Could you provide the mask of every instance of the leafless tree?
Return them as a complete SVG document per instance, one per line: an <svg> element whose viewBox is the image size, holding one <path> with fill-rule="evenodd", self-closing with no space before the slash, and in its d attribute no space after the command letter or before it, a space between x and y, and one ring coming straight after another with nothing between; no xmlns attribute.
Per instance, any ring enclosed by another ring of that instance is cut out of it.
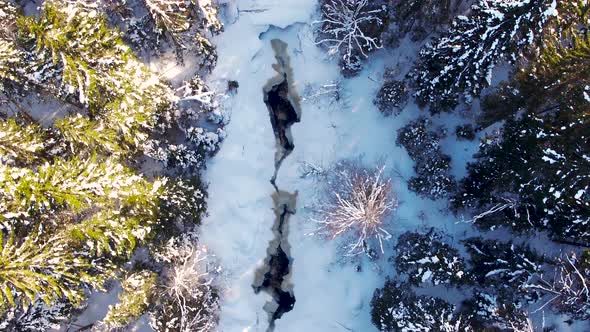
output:
<svg viewBox="0 0 590 332"><path fill-rule="evenodd" d="M568 313L577 319L588 319L590 310L590 272L587 267L583 267L582 260L574 253L562 257L557 261L555 271L551 279L547 280L542 278L537 283L529 287L538 289L552 296L540 307L535 311L540 311L550 304L561 312Z"/></svg>
<svg viewBox="0 0 590 332"><path fill-rule="evenodd" d="M381 6L375 9L368 8L369 0L324 0L321 9L323 19L312 23L321 25L321 36L315 44L328 45L330 56L342 51L342 59L347 67L354 67L356 53L360 53L363 57L367 58L370 51L382 48L380 37L380 29L374 29L375 26L383 26L383 20L378 16L385 11Z"/></svg>
<svg viewBox="0 0 590 332"><path fill-rule="evenodd" d="M343 236L352 236L352 241L347 246L348 254L352 255L360 253L367 249L367 242L371 237L378 241L381 250L383 253L383 240L388 240L392 236L385 228L383 224L388 215L396 208L397 202L392 192L391 180L383 175L384 166L369 169L364 167L358 161L346 160L338 163L331 171L328 182L328 197L326 202L320 205L318 212L321 217L315 220L320 226L319 234L325 234L331 239Z"/></svg>
<svg viewBox="0 0 590 332"><path fill-rule="evenodd" d="M161 296L163 304L153 313L151 325L157 331L206 332L214 330L217 324L217 315L219 308L217 290L214 284L216 268L211 272L209 264L211 258L204 247L196 245L192 237L184 237L171 240L165 251L157 257L163 261L168 263L165 272L165 281Z"/></svg>

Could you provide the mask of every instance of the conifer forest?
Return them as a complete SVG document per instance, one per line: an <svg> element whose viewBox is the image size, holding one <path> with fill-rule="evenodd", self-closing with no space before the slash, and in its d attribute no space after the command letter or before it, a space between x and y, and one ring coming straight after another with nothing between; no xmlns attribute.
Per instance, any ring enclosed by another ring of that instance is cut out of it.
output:
<svg viewBox="0 0 590 332"><path fill-rule="evenodd" d="M590 332L590 0L0 0L0 331L29 332Z"/></svg>

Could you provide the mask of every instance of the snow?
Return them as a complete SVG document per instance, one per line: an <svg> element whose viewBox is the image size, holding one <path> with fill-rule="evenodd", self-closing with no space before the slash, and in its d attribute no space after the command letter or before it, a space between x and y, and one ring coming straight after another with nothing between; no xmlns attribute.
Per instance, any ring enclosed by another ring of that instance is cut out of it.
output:
<svg viewBox="0 0 590 332"><path fill-rule="evenodd" d="M400 205L384 227L395 239L406 230L427 230L434 226L454 240L478 234L468 223L461 223L448 212L446 200L433 201L420 198L408 190L406 180L414 175L413 164L405 149L395 145L397 129L422 115L417 106L410 101L399 116L384 117L371 102L381 85L381 78L386 67L397 67L399 79L408 72L411 59L416 57L418 45L405 38L396 50L380 50L371 56L368 64L358 77L342 80L335 59L329 59L324 51L316 46L311 24L315 20L316 0L248 0L240 1L224 0L226 21L225 31L215 39L219 57L217 66L208 80L209 85L220 92L226 89L228 79L240 82L237 94L226 98L224 108L230 119L220 151L209 162L205 176L209 184L208 216L201 227L200 242L214 252L225 271L219 330L224 332L265 331L269 325L264 306L272 298L264 292L254 293L252 285L257 270L264 262L269 241L273 239L271 228L275 218L271 196L274 190L269 181L274 172L275 140L266 107L263 102L262 88L275 74L271 66L276 62L269 41L275 37L286 42L294 75L294 88L303 97L301 122L290 127L296 149L284 160L277 177L277 186L282 190L298 193L296 211L290 218L288 234L292 264L288 282L292 285L296 302L293 309L275 322L275 330L283 332L316 331L376 331L370 320L370 302L375 289L382 286L386 276L391 276L393 267L387 260L396 241L385 242L386 254L372 261L363 256L352 259L343 259L342 242L309 235L316 232L318 225L312 221L314 208L322 197L322 183L312 174L302 174L302 167L313 165L314 170L326 170L337 160L360 157L368 164L384 163ZM500 125L494 125L479 133L474 141L456 141L455 126L473 122L479 107L475 101L465 109L433 117L433 126L443 126L449 134L441 142L441 149L452 157L452 174L459 178L465 175L465 167L477 150L479 141ZM313 96L324 87L341 81L340 101L330 100L330 94ZM507 78L509 66L499 68L490 78L492 85ZM431 278L431 270L423 274L424 281ZM541 319L541 312L532 316L536 321ZM501 239L509 238L510 234L502 233Z"/></svg>
<svg viewBox="0 0 590 332"><path fill-rule="evenodd" d="M324 51L316 47L310 25L316 1L250 1L226 4L227 11L240 14L215 41L219 56L218 64L208 81L210 85L224 90L228 80L237 80L240 86L236 95L227 99L225 107L232 118L226 128L227 136L218 153L209 163L205 176L209 184L208 216L201 228L201 243L209 247L219 259L227 274L224 283L226 290L222 297L220 331L265 331L268 325L267 313L262 308L271 297L264 293L254 294L252 287L255 272L266 257L267 244L273 237L271 229L274 218L271 196L273 189L269 182L274 170L275 140L262 94L262 87L275 74L271 66L275 61L269 40L279 38L287 43L294 74L295 87L301 95L308 86L314 91L327 84L341 80L336 61L327 59ZM393 180L394 191L402 203L385 228L396 236L409 229L425 228L435 225L451 233L462 231L468 226L456 223L455 217L439 212L445 209L445 203L422 199L408 191L405 180L413 175L413 163L404 149L395 145L396 131L410 120L418 117L420 110L411 102L398 117L383 117L372 102L378 89L385 66L395 66L402 55L406 58L416 52L416 46L406 40L398 50L378 52L358 77L343 81L341 102L335 102L327 97L311 98L302 103L302 120L291 127L295 149L283 163L277 177L277 186L282 190L298 192L297 211L290 219L289 240L292 259L291 280L296 300L294 309L275 322L277 331L376 331L370 320L370 303L374 290L382 285L391 268L386 256L373 263L363 256L351 262L342 259L341 242L310 236L318 227L312 221L314 205L320 197L321 185L313 176L302 177L300 169L304 162L327 168L337 160L362 156L364 161L370 165L382 159ZM459 173L464 173L464 163L477 146L475 142L464 142L453 158L459 158ZM392 253L393 242L386 242L386 251ZM421 224L418 218L423 212L426 217Z"/></svg>

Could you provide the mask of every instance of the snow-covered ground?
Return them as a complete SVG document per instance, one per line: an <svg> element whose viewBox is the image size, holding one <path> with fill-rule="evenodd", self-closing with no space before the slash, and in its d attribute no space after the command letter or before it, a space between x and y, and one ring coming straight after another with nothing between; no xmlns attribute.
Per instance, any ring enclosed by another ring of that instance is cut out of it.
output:
<svg viewBox="0 0 590 332"><path fill-rule="evenodd" d="M287 43L294 75L295 87L303 98L318 91L321 86L341 79L336 61L326 58L325 52L314 44L312 21L317 8L315 0L293 0L271 1L242 0L237 3L228 3L229 22L224 31L215 41L218 48L219 64L209 79L211 85L223 90L228 80L237 80L240 86L237 94L227 100L226 107L231 119L226 129L228 135L219 152L209 163L205 178L209 183L208 215L201 229L201 241L213 251L226 271L220 326L220 331L266 331L269 321L262 307L271 297L265 293L254 294L252 287L255 272L267 255L266 249L273 236L271 229L274 218L271 195L274 189L269 181L274 171L275 141L267 109L263 101L262 87L275 73L271 66L275 61L269 40L277 38ZM395 191L401 204L387 226L395 237L407 229L423 229L434 226L447 231L451 235L468 231L468 227L445 213L445 203L425 200L408 191L404 180L413 174L413 163L404 149L395 145L396 130L421 112L412 102L398 117L383 117L372 104L385 67L401 64L401 72L405 71L416 46L406 42L401 48L390 52L383 51L374 55L367 67L358 77L342 81L342 98L337 102L327 96L303 100L301 122L291 126L295 149L284 162L276 180L280 189L298 193L297 213L290 218L289 238L292 260L291 281L296 299L294 309L275 322L277 331L375 331L370 319L370 301L375 288L381 287L386 276L392 273L388 260L394 240L386 244L389 252L374 263L363 257L354 261L343 261L338 241L329 241L309 235L318 227L312 221L312 207L321 191L321 183L311 177L302 179L300 169L302 161L326 167L341 159L361 156L369 165L383 159L389 173L394 177ZM454 174L464 174L464 165L476 148L477 141L447 147L455 162ZM451 124L450 136L455 125L465 120L454 115L438 119L440 123Z"/></svg>

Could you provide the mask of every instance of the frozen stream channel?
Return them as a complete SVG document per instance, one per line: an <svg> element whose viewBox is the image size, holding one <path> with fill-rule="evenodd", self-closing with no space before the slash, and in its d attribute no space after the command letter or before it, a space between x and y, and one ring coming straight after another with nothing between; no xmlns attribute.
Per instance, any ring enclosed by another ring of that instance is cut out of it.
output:
<svg viewBox="0 0 590 332"><path fill-rule="evenodd" d="M364 257L351 262L344 260L336 242L309 235L318 227L311 220L311 207L319 198L321 183L310 177L302 177L301 166L304 161L325 168L340 159L362 156L369 164L383 159L388 169L395 169L401 177L393 179L397 195L402 203L395 216L394 239L405 230L420 228L418 216L424 216L431 224L454 225L456 220L440 213L444 203L423 200L408 192L402 177L411 177L413 164L404 149L395 146L396 130L419 114L417 107L411 103L400 116L384 118L375 108L372 102L385 66L412 53L413 49L400 47L396 54L376 54L367 67L358 77L342 81L341 96L329 95L314 97L325 87L341 79L336 60L326 58L326 53L315 45L311 23L318 7L315 0L242 0L225 3L226 26L223 33L215 39L219 57L218 64L209 79L210 85L224 92L230 79L239 82L238 92L228 97L224 106L230 118L225 139L220 150L209 163L205 176L209 184L208 215L201 228L201 242L215 254L225 272L219 330L224 332L267 331L273 329L270 322L275 318L273 331L284 332L376 331L370 320L370 301L375 289L382 286L385 276L392 274L386 256L373 263ZM275 51L270 43L274 39L284 42L292 71L288 89L301 94L301 121L291 126L291 135L295 147L282 162L275 177L276 153L280 150L264 99L263 88L277 75ZM292 311L282 310L280 319L275 310L282 294L272 291L279 288L291 297ZM273 250L280 242L284 255L274 272L268 269ZM295 210L288 213L288 226L278 233L277 220L286 211L279 208L285 205ZM255 290L263 284L266 272L279 277L266 283L275 288ZM283 198L277 192L297 194L296 201ZM270 178L276 178L276 190L270 182ZM470 147L455 145L461 151ZM290 261L285 270L284 257Z"/></svg>

